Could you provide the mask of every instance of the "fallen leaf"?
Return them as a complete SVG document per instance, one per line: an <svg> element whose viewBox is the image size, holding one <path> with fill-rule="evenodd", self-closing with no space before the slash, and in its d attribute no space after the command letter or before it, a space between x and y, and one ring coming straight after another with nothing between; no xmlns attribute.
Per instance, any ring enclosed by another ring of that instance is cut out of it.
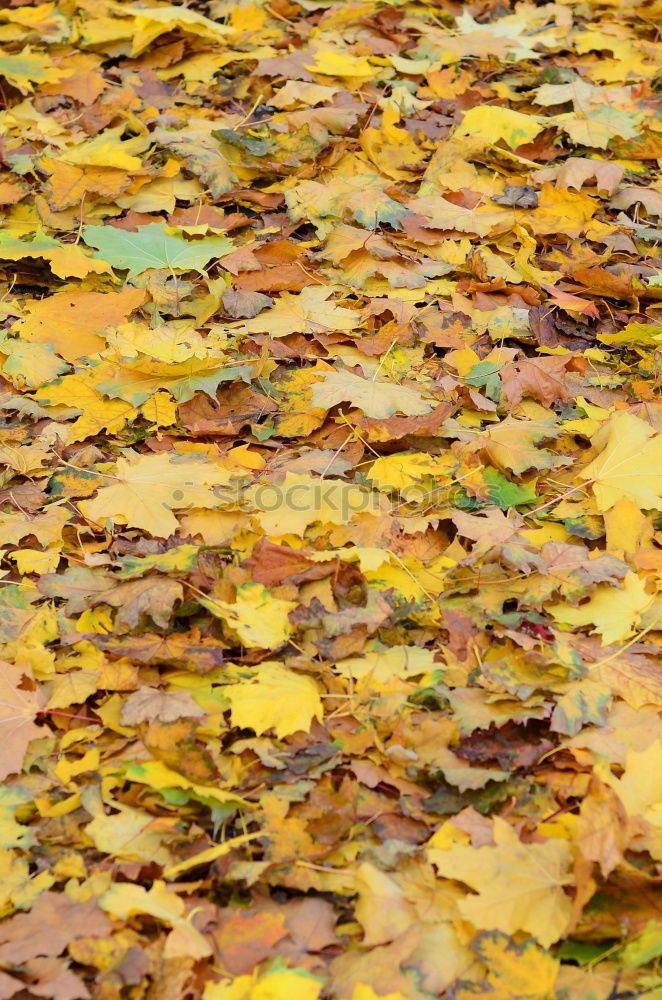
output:
<svg viewBox="0 0 662 1000"><path fill-rule="evenodd" d="M502 139L513 149L532 141L545 126L534 117L505 107L485 106L472 108L465 114L456 132L457 136L468 135L478 137L487 144L492 144Z"/></svg>
<svg viewBox="0 0 662 1000"><path fill-rule="evenodd" d="M113 924L100 908L96 900L91 899L77 902L71 900L63 894L47 890L35 901L29 913L19 913L3 924L0 934L0 955L5 962L17 965L40 956L48 957L60 955L70 943L84 937L104 937L108 935ZM43 934L46 927L49 934Z"/></svg>
<svg viewBox="0 0 662 1000"><path fill-rule="evenodd" d="M419 415L429 412L433 404L423 399L419 391L409 386L390 383L380 380L368 380L345 371L326 375L325 379L313 386L312 394L313 406L329 409L344 401L361 409L366 416L376 418L390 417L397 412L409 415Z"/></svg>
<svg viewBox="0 0 662 1000"><path fill-rule="evenodd" d="M169 270L200 270L213 258L220 258L232 250L233 242L225 237L207 237L201 240L188 241L169 231L162 224L152 223L146 226L139 227L135 234L110 227L84 226L83 237L87 245L96 248L96 259L103 261L118 269L127 270L131 278L151 268L165 268Z"/></svg>
<svg viewBox="0 0 662 1000"><path fill-rule="evenodd" d="M30 671L2 661L0 676L0 729L3 741L3 761L0 773L2 779L21 770L26 751L31 740L42 738L43 730L35 724L35 718L44 705L43 697L37 688Z"/></svg>
<svg viewBox="0 0 662 1000"><path fill-rule="evenodd" d="M657 471L662 454L662 434L654 435L648 425L638 417L628 412L620 412L611 416L610 420L596 433L592 440L593 445L600 454L582 470L582 479L590 484L600 511L608 511L623 497L633 500L636 505L646 509L662 509L662 472Z"/></svg>
<svg viewBox="0 0 662 1000"><path fill-rule="evenodd" d="M552 1000L652 996L658 985L660 810L662 411L659 394L662 136L655 118L658 43L649 10L637 4L335 4L325 0L224 3L13 3L0 4L0 686L0 729L6 742L0 804L0 997L111 1000L126 996L228 1000Z"/></svg>
<svg viewBox="0 0 662 1000"><path fill-rule="evenodd" d="M146 686L129 696L123 704L120 719L122 725L136 725L143 722L151 722L157 719L167 723L180 718L204 718L204 712L187 691L163 691Z"/></svg>
<svg viewBox="0 0 662 1000"><path fill-rule="evenodd" d="M616 589L608 585L599 586L591 598L585 603L576 608L569 605L554 605L549 609L557 620L568 625L578 626L595 625L591 632L598 632L602 637L603 646L628 639L640 625L641 615L653 602L653 596L647 593L644 582L634 573L628 573L624 579L622 589Z"/></svg>
<svg viewBox="0 0 662 1000"><path fill-rule="evenodd" d="M257 674L247 681L225 686L224 693L231 705L233 721L237 726L251 728L260 735L273 727L280 738L302 730L308 732L314 718L322 720L323 710L317 685L311 677L294 673L275 662L267 662L262 664Z"/></svg>
<svg viewBox="0 0 662 1000"><path fill-rule="evenodd" d="M237 635L243 644L250 648L273 649L280 647L292 632L293 628L289 621L288 615L296 606L296 603L274 598L263 585L249 582L238 589L235 602L231 603L209 598L200 598L201 603L218 617L222 618Z"/></svg>
<svg viewBox="0 0 662 1000"><path fill-rule="evenodd" d="M214 485L226 484L230 477L226 472L218 467L192 459L177 460L164 453L159 455L146 455L118 458L113 475L104 473L99 478L101 482L114 481L112 485L100 486L94 499L83 503L87 516L94 520L99 518L122 522L145 530L158 537L167 537L177 529L178 523L171 510L190 506L215 507L217 501L211 489Z"/></svg>
<svg viewBox="0 0 662 1000"><path fill-rule="evenodd" d="M572 854L569 844L562 839L551 839L544 842L524 845L506 822L496 817L494 821L495 846L473 847L455 846L448 850L429 848L427 852L439 875L464 882L476 891L477 895L468 895L458 903L462 915L479 927L492 928L511 934L521 930L531 934L547 948L564 934L570 918L572 902L562 889L570 883L570 866Z"/></svg>

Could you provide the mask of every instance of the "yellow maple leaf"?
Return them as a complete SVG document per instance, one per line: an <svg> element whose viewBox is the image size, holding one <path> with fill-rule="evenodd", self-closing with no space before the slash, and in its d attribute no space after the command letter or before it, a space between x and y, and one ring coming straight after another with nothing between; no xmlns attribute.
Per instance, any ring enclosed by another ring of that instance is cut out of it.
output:
<svg viewBox="0 0 662 1000"><path fill-rule="evenodd" d="M243 6L238 6L233 9L230 21L230 25L237 33L252 32L260 31L264 26L266 16L264 10L256 4L250 3Z"/></svg>
<svg viewBox="0 0 662 1000"><path fill-rule="evenodd" d="M60 561L61 555L59 549L55 549L43 551L27 548L10 554L7 558L10 558L16 565L21 574L34 573L47 573L55 571Z"/></svg>
<svg viewBox="0 0 662 1000"><path fill-rule="evenodd" d="M301 333L325 333L333 331L351 331L359 325L359 316L355 311L339 306L334 301L328 301L334 290L334 286L324 286L307 286L300 294L282 293L274 306L246 322L245 327L251 333L268 332L271 337L284 337L296 332Z"/></svg>
<svg viewBox="0 0 662 1000"><path fill-rule="evenodd" d="M82 411L73 423L66 425L67 443L71 443L84 440L105 430L109 433L116 433L122 429L128 420L134 419L138 415L138 410L122 399L108 399L103 397L96 388L99 378L94 370L84 370L80 372L65 376L56 383L41 387L35 394L35 399L43 406L71 407L74 403L75 409Z"/></svg>
<svg viewBox="0 0 662 1000"><path fill-rule="evenodd" d="M119 860L148 863L153 861L162 866L172 865L173 858L166 845L176 834L173 819L163 818L156 821L152 815L143 810L118 804L119 812L109 815L99 812L85 828L86 835L92 839L98 850L108 854Z"/></svg>
<svg viewBox="0 0 662 1000"><path fill-rule="evenodd" d="M339 92L340 88L321 84L309 83L296 80L288 80L271 100L272 106L281 109L289 109L300 105L309 107L318 104L332 102L335 95Z"/></svg>
<svg viewBox="0 0 662 1000"><path fill-rule="evenodd" d="M193 507L209 508L216 506L218 502L210 487L228 483L231 473L210 463L193 459L178 460L168 453L135 456L119 457L113 474L103 473L99 482L113 484L101 486L95 498L81 503L86 516L94 521L107 520L143 529L156 537L166 538L178 528L178 522L171 510Z"/></svg>
<svg viewBox="0 0 662 1000"><path fill-rule="evenodd" d="M32 905L34 901L44 890L49 888L55 880L55 875L45 871L36 876L30 874L30 867L27 858L18 856L16 852L5 848L0 855L0 916L5 917L18 907L25 908Z"/></svg>
<svg viewBox="0 0 662 1000"><path fill-rule="evenodd" d="M382 994L378 995L371 986L361 983L357 983L354 988L351 1000L408 1000L402 992L394 992L384 995Z"/></svg>
<svg viewBox="0 0 662 1000"><path fill-rule="evenodd" d="M54 83L59 81L64 74L63 70L55 66L49 54L44 52L32 52L29 46L19 52L11 55L5 49L0 60L0 74L10 83L25 94L34 90L32 83Z"/></svg>
<svg viewBox="0 0 662 1000"><path fill-rule="evenodd" d="M630 637L641 624L641 614L652 604L654 597L646 592L643 581L634 573L629 572L624 579L622 589L618 589L609 584L599 585L588 602L577 607L566 604L553 605L549 609L557 621L575 627L579 627L591 624L595 626L592 631L601 634L603 645L621 641Z"/></svg>
<svg viewBox="0 0 662 1000"><path fill-rule="evenodd" d="M59 507L51 507L42 514L30 517L23 512L12 512L0 515L0 545L18 545L21 540L29 535L34 535L43 547L61 544L62 538L62 533L64 526L71 516L71 512Z"/></svg>
<svg viewBox="0 0 662 1000"><path fill-rule="evenodd" d="M99 674L97 670L71 670L65 673L57 674L54 679L50 697L47 705L47 709L55 709L66 708L72 705L84 703L88 697L96 691Z"/></svg>
<svg viewBox="0 0 662 1000"><path fill-rule="evenodd" d="M365 379L346 370L342 370L325 376L323 380L313 387L312 394L313 405L328 409L345 401L361 409L367 416L379 419L392 416L397 412L409 415L421 415L428 412L433 408L431 402L424 400L420 392L415 388L379 379Z"/></svg>
<svg viewBox="0 0 662 1000"><path fill-rule="evenodd" d="M158 8L136 7L130 12L135 17L131 30L126 37L132 38L132 55L140 54L159 36L178 29L195 36L217 42L224 37L233 33L233 29L226 24L211 20L193 9L173 4L169 4Z"/></svg>
<svg viewBox="0 0 662 1000"><path fill-rule="evenodd" d="M128 765L126 769L126 775L129 780L143 784L157 790L166 789L182 789L191 792L193 796L205 801L211 799L223 805L231 803L248 807L249 803L238 796L219 787L217 782L207 785L200 784L188 779L182 775L166 766L162 761L153 760L140 763L133 763Z"/></svg>
<svg viewBox="0 0 662 1000"><path fill-rule="evenodd" d="M598 456L582 470L581 479L590 482L599 512L609 511L623 496L629 498L641 508L662 510L662 434L655 434L647 423L633 414L623 411L611 415L610 419L592 438L593 445L600 450Z"/></svg>
<svg viewBox="0 0 662 1000"><path fill-rule="evenodd" d="M207 983L203 995L203 1000L317 1000L322 988L322 980L311 974L308 970L299 968L284 968L278 960L271 968L261 973L256 971L249 975L243 975L216 983ZM360 1000L368 1000L367 997Z"/></svg>
<svg viewBox="0 0 662 1000"><path fill-rule="evenodd" d="M273 537L288 534L303 535L307 527L315 522L335 524L346 524L360 512L379 509L376 502L378 496L353 484L335 479L323 479L309 475L288 472L280 484L263 483L249 488L246 492L246 498L257 512L256 517L264 531Z"/></svg>
<svg viewBox="0 0 662 1000"><path fill-rule="evenodd" d="M421 483L425 477L432 477L446 481L456 464L454 458L448 456L438 457L422 452L391 455L378 458L372 465L368 477L381 488L401 490Z"/></svg>
<svg viewBox="0 0 662 1000"><path fill-rule="evenodd" d="M247 975L238 976L231 980L227 979L219 982L207 982L203 995L203 1000L251 1000L251 992L256 979L255 975Z"/></svg>
<svg viewBox="0 0 662 1000"><path fill-rule="evenodd" d="M427 217L429 228L449 230L486 236L494 231L509 229L512 224L512 213L474 210L455 204L438 194L429 194L412 200L409 205L412 210Z"/></svg>
<svg viewBox="0 0 662 1000"><path fill-rule="evenodd" d="M381 128L366 128L360 136L361 147L368 157L381 172L394 179L408 179L412 171L418 170L420 163L427 158L406 129L397 127L401 117L392 101L387 104L382 117Z"/></svg>
<svg viewBox="0 0 662 1000"><path fill-rule="evenodd" d="M251 1000L317 1000L322 988L322 980L314 976L307 969L286 969L278 963L259 977L251 993Z"/></svg>
<svg viewBox="0 0 662 1000"><path fill-rule="evenodd" d="M60 212L80 203L81 199L91 193L100 195L106 198L115 198L130 185L134 174L130 174L125 170L116 169L109 166L81 166L77 164L51 158L44 155L40 160L40 167L49 173L49 179L44 192L52 211Z"/></svg>
<svg viewBox="0 0 662 1000"><path fill-rule="evenodd" d="M100 274L104 273L113 274L110 265L103 261L95 260L80 246L71 244L62 247L50 255L49 259L51 270L57 277L65 278L70 277L83 278L92 273Z"/></svg>
<svg viewBox="0 0 662 1000"><path fill-rule="evenodd" d="M169 427L176 423L178 418L178 409L177 405L168 392L164 390L159 390L152 397L142 404L140 409L143 416L150 422L155 424L160 427Z"/></svg>
<svg viewBox="0 0 662 1000"><path fill-rule="evenodd" d="M224 687L223 692L231 704L232 721L235 726L251 728L259 735L273 728L279 738L301 731L309 732L314 717L321 721L323 717L323 708L316 682L312 677L295 673L276 662L268 661L261 664L257 674L249 680Z"/></svg>
<svg viewBox="0 0 662 1000"><path fill-rule="evenodd" d="M26 305L24 316L13 329L24 341L53 344L57 352L68 361L76 361L83 356L93 354L103 349L105 342L103 331L106 326L118 322L142 303L145 295L144 290L127 287L118 292L103 293L76 289L57 293L46 298L29 301ZM75 396L70 394L66 402L70 403Z"/></svg>
<svg viewBox="0 0 662 1000"><path fill-rule="evenodd" d="M112 274L112 270L106 262L92 259L81 246L74 244L65 244L46 236L43 231L35 232L31 240L23 240L21 227L14 230L8 228L2 232L3 239L0 245L0 260L19 260L40 257L49 262L53 274L62 278L72 277L83 278L92 273L105 273Z"/></svg>
<svg viewBox="0 0 662 1000"><path fill-rule="evenodd" d="M480 933L472 942L472 947L488 970L488 982L492 990L487 995L492 1000L522 1000L542 1000L551 996L559 969L559 961L545 952L529 939L518 946L506 935L497 931ZM461 989L457 1000L468 1000L472 993Z"/></svg>
<svg viewBox="0 0 662 1000"><path fill-rule="evenodd" d="M624 772L620 780L608 774L607 779L620 798L630 817L642 816L650 823L662 827L662 739L657 739L646 749L638 751L631 749L627 752Z"/></svg>
<svg viewBox="0 0 662 1000"><path fill-rule="evenodd" d="M320 50L315 53L315 62L304 67L309 70L326 76L343 77L364 77L373 76L375 71L368 59L330 50Z"/></svg>
<svg viewBox="0 0 662 1000"><path fill-rule="evenodd" d="M149 140L142 136L135 136L123 141L124 124L111 129L108 129L89 140L67 151L63 158L74 165L85 166L94 166L134 172L143 166L139 156L131 154L145 150L149 144Z"/></svg>
<svg viewBox="0 0 662 1000"><path fill-rule="evenodd" d="M182 899L162 881L156 880L148 890L139 885L123 884L115 884L99 899L99 905L108 912L122 919L127 919L132 915L138 913L147 913L164 922L172 924L182 917L185 907Z"/></svg>
<svg viewBox="0 0 662 1000"><path fill-rule="evenodd" d="M116 917L126 920L132 915L147 914L173 928L165 944L164 955L173 958L183 956L198 959L210 955L212 951L211 946L204 936L186 919L184 901L162 881L156 880L148 890L137 884L114 884L99 898L99 906Z"/></svg>
<svg viewBox="0 0 662 1000"><path fill-rule="evenodd" d="M481 138L487 144L493 144L503 138L512 149L533 140L545 127L538 116L524 114L505 107L483 105L472 108L466 112L460 125L455 132L456 137L468 135Z"/></svg>
<svg viewBox="0 0 662 1000"><path fill-rule="evenodd" d="M461 913L478 928L501 930L511 935L517 931L527 931L547 947L559 939L566 929L572 910L571 901L562 888L570 883L571 847L565 840L550 839L543 843L523 844L506 821L496 816L494 820L495 846L474 847L457 845L446 851L428 847L428 856L441 876L463 882L476 891L476 895L468 895L458 903Z"/></svg>
<svg viewBox="0 0 662 1000"><path fill-rule="evenodd" d="M52 346L48 345L32 344L13 339L3 344L2 356L4 360L2 367L3 376L18 389L34 388L52 380L66 371L67 367L54 352Z"/></svg>
<svg viewBox="0 0 662 1000"><path fill-rule="evenodd" d="M394 681L403 680L431 673L435 668L434 651L422 649L412 646L393 646L387 649L369 650L361 656L345 658L336 664L336 670L342 675L348 678L359 691L368 688L372 692L389 690Z"/></svg>
<svg viewBox="0 0 662 1000"><path fill-rule="evenodd" d="M355 917L364 929L362 945L366 947L382 944L395 938L409 929L417 920L415 908L405 898L402 888L392 876L367 861L358 865L355 877L355 887L358 894L358 899L355 906Z"/></svg>
<svg viewBox="0 0 662 1000"><path fill-rule="evenodd" d="M200 598L200 602L214 614L225 621L237 634L242 643L249 648L268 649L276 649L284 643L294 630L288 619L289 612L297 606L296 602L274 598L263 585L255 583L247 583L237 589L236 601L232 603L214 599Z"/></svg>
<svg viewBox="0 0 662 1000"><path fill-rule="evenodd" d="M547 182L541 190L537 207L531 211L523 213L522 225L530 227L536 235L562 233L572 238L577 238L598 207L596 200L582 193L557 189Z"/></svg>
<svg viewBox="0 0 662 1000"><path fill-rule="evenodd" d="M213 336L205 338L193 328L182 324L165 324L154 327L142 322L126 322L108 331L107 336L108 347L114 351L119 358L134 360L142 355L155 361L175 365L193 359L204 359L210 353L210 349L219 348Z"/></svg>

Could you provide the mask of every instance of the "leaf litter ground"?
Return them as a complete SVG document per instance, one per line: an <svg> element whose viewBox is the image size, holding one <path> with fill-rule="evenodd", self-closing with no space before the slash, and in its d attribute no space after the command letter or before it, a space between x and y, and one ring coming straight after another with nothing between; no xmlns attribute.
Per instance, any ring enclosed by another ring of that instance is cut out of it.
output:
<svg viewBox="0 0 662 1000"><path fill-rule="evenodd" d="M659 668L662 478L660 215L662 134L656 112L659 4L338 2L317 0L171 5L78 0L39 4L10 0L0 12L1 395L0 456L0 729L2 733L0 992L1 998L328 1000L608 1000L661 997L662 916L662 679Z"/></svg>

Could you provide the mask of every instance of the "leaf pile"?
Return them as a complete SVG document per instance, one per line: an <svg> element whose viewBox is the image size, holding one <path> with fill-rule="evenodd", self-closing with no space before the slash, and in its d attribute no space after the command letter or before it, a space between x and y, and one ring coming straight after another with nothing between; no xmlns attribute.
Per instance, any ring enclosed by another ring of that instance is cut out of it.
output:
<svg viewBox="0 0 662 1000"><path fill-rule="evenodd" d="M9 1L0 10L0 322L0 617L1 847L0 997L264 1000L611 1000L662 995L662 676L655 656L662 627L662 445L660 277L662 130L655 91L660 49L654 4L282 0L172 5L93 0Z"/></svg>

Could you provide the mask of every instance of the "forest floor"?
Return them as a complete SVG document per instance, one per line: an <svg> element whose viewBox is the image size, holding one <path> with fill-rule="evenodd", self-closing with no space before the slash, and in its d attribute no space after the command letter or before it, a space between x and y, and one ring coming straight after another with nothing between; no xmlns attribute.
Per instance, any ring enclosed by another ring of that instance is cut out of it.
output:
<svg viewBox="0 0 662 1000"><path fill-rule="evenodd" d="M662 623L661 235L658 3L369 0L213 0L176 5L98 0L5 1L0 12L0 778L0 1000L636 1000L662 998L662 676L658 657Z"/></svg>

